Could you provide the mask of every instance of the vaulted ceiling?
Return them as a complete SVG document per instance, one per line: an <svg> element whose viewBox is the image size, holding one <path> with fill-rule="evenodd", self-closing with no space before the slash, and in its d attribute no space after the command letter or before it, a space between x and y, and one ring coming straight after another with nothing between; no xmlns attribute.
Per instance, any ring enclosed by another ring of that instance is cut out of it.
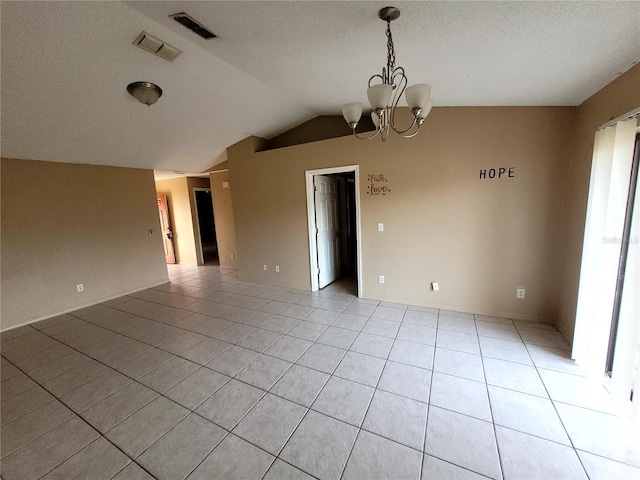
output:
<svg viewBox="0 0 640 480"><path fill-rule="evenodd" d="M356 1L352 2L137 1L127 2L1 1L1 154L8 157L134 167L198 173L223 160L226 147L250 135L270 138L316 116L340 113L340 105L352 101L366 102L366 84L371 75L379 73L386 61L385 25L376 14L387 2ZM519 2L395 2L402 15L392 25L398 64L405 67L410 83L431 83L435 106L578 105L640 60L640 2ZM184 51L171 63L131 45L143 30ZM165 93L151 108L139 103L125 91L129 83L143 80L158 84ZM206 41L168 16L186 11L219 36Z"/></svg>

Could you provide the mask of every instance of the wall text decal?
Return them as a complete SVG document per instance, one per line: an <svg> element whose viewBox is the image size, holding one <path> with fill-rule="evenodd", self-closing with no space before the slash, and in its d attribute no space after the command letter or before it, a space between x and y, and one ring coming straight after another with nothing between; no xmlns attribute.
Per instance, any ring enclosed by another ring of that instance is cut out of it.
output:
<svg viewBox="0 0 640 480"><path fill-rule="evenodd" d="M506 178L515 178L515 167L508 167L510 168L502 167L498 167L500 168L480 169L479 179L483 179Z"/></svg>
<svg viewBox="0 0 640 480"><path fill-rule="evenodd" d="M367 194L372 195L385 195L391 192L390 188L386 184L388 181L383 174L368 174L367 178L368 182L367 189Z"/></svg>

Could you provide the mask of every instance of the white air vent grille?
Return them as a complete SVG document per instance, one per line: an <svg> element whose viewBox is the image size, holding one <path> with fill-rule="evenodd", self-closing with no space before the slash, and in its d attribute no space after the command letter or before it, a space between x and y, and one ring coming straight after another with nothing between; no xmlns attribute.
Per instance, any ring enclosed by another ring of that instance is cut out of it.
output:
<svg viewBox="0 0 640 480"><path fill-rule="evenodd" d="M172 62L182 51L143 31L136 39L133 44L153 54L170 62Z"/></svg>

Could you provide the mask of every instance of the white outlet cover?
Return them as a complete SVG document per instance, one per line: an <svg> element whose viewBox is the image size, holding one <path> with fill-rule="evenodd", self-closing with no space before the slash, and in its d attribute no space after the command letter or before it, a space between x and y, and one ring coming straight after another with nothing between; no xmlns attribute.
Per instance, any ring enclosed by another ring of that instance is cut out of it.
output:
<svg viewBox="0 0 640 480"><path fill-rule="evenodd" d="M383 232L384 230L384 224L382 223L378 223L378 224L377 228L379 232Z"/></svg>
<svg viewBox="0 0 640 480"><path fill-rule="evenodd" d="M264 263L262 267L265 272L267 269L267 265L265 264Z"/></svg>
<svg viewBox="0 0 640 480"><path fill-rule="evenodd" d="M379 282L380 284L384 284L385 283L385 279L383 275L380 275L379 278Z"/></svg>

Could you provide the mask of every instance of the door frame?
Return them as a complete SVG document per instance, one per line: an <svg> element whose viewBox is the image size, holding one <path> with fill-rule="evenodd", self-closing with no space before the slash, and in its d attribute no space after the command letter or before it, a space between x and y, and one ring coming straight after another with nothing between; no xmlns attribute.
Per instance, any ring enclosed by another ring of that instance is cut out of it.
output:
<svg viewBox="0 0 640 480"><path fill-rule="evenodd" d="M306 170L305 174L307 205L308 229L310 260L311 291L319 291L319 284L317 270L318 261L317 256L316 225L315 212L314 175L329 175L339 173L354 173L355 179L355 197L356 231L356 259L357 285L357 296L362 298L362 264L361 231L360 194L359 171L359 165L350 165L348 166L335 167L320 169Z"/></svg>
<svg viewBox="0 0 640 480"><path fill-rule="evenodd" d="M205 263L201 234L198 212L198 202L197 198L196 191L202 191L209 192L211 195L212 204L213 202L213 196L211 192L211 188L194 187L192 190L193 194L194 203L195 211L195 217L197 230L196 234L199 248L199 255L200 265L204 265ZM215 230L215 220L214 222L214 232ZM216 239L217 237L217 231L216 233Z"/></svg>

